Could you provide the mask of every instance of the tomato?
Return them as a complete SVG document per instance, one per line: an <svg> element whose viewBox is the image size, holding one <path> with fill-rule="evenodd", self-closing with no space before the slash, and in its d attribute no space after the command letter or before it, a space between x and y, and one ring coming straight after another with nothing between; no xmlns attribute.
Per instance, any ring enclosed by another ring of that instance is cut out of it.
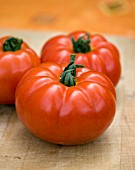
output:
<svg viewBox="0 0 135 170"><path fill-rule="evenodd" d="M15 102L15 93L16 87L19 81L25 72L32 67L33 67L40 63L39 57L37 55L27 44L20 39L14 37L6 36L1 38L0 39L0 104L14 104Z"/></svg>
<svg viewBox="0 0 135 170"><path fill-rule="evenodd" d="M71 61L69 56L74 53L76 54L76 63L79 64L83 64L87 67L90 67L97 71L102 72L108 76L110 78L114 85L116 85L120 79L121 71L120 56L118 50L113 44L109 42L101 35L97 34L93 34L89 35L87 32L83 31L77 31L79 32L75 32L68 34L70 35L62 35L56 36L47 41L43 46L41 52L41 62L50 61L58 62L59 63L63 62L67 62Z"/></svg>
<svg viewBox="0 0 135 170"><path fill-rule="evenodd" d="M42 139L46 141L58 144L68 145L72 145L81 144L95 140L98 137L108 128L112 121L114 117L116 108L116 95L114 86L107 76L102 73L90 70L89 68L78 68L82 65L74 65L74 56L73 54L69 65L54 63L56 62L46 62L41 64L36 67L29 70L23 77L19 83L16 90L16 108L17 114L19 118L26 128L30 130L33 134Z"/></svg>

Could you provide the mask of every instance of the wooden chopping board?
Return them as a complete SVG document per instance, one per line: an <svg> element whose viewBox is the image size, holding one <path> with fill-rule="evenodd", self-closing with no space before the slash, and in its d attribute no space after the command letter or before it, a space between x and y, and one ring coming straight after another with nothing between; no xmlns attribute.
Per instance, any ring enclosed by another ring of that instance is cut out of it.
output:
<svg viewBox="0 0 135 170"><path fill-rule="evenodd" d="M89 143L84 145L74 146L67 146L55 145L41 140L37 138L28 131L21 123L18 119L15 110L15 106L5 105L0 105L0 170L135 170L135 39L132 39L121 37L105 35L108 40L117 45L119 49L121 55L122 69L122 74L121 79L116 89L117 91L117 109L115 118L112 124L106 132L94 142ZM45 41L49 38L55 35L59 34L59 32L38 32L15 30L6 30L2 29L4 30L0 30L0 36L11 35L21 37L33 48L39 54L42 46Z"/></svg>

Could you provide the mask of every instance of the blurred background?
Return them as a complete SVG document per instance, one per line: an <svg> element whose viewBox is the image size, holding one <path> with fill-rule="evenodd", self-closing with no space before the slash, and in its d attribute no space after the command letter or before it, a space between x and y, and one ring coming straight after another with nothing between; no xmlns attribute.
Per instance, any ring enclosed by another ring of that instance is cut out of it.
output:
<svg viewBox="0 0 135 170"><path fill-rule="evenodd" d="M97 32L109 34L120 35L130 37L135 37L135 0L34 0L21 0L23 1L15 0L0 0L0 28L10 29L12 28L19 29L45 31L45 30L60 31L66 31L68 32L78 30L85 30L89 32Z"/></svg>

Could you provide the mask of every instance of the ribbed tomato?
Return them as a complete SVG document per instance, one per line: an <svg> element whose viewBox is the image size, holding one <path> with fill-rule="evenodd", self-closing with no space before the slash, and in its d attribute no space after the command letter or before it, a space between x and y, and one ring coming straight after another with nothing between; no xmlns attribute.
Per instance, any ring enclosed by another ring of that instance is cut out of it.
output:
<svg viewBox="0 0 135 170"><path fill-rule="evenodd" d="M39 57L37 55L27 44L20 39L13 37L12 37L7 36L0 39L0 104L14 104L15 102L15 93L16 87L19 81L25 72L29 69L35 66L40 63Z"/></svg>
<svg viewBox="0 0 135 170"><path fill-rule="evenodd" d="M76 53L76 63L79 64L83 64L87 67L90 67L97 71L102 72L108 76L115 86L118 82L120 78L121 72L121 67L119 53L117 48L111 43L105 39L102 35L96 34L88 34L87 32L83 31L77 31L79 32L75 32L68 34L70 35L62 35L56 36L47 41L44 45L41 52L41 62L50 61L58 62L59 63L63 62L67 62L71 61L69 56L74 53Z"/></svg>
<svg viewBox="0 0 135 170"><path fill-rule="evenodd" d="M112 83L107 76L102 73L97 72L91 70L87 68L78 68L82 66L74 64L74 55L72 55L71 61L69 65L65 67L65 64L60 64L53 62L46 62L41 64L36 67L29 70L23 77L19 83L17 87L16 94L16 107L17 115L24 125L26 127L34 134L38 137L44 140L54 143L68 145L72 145L85 143L94 140L102 134L108 127L111 123L113 119L115 114L116 104L116 96L115 89Z"/></svg>

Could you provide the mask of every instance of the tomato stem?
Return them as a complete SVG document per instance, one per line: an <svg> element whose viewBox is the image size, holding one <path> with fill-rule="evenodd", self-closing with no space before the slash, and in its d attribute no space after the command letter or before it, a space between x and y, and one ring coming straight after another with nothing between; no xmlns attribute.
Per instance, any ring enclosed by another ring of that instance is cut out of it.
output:
<svg viewBox="0 0 135 170"><path fill-rule="evenodd" d="M79 37L77 41L76 42L73 36L71 36L71 40L73 45L74 52L79 53L85 53L91 51L90 42L91 42L90 37L91 36L87 33L83 36Z"/></svg>
<svg viewBox="0 0 135 170"><path fill-rule="evenodd" d="M21 49L21 44L22 46L23 41L24 40L13 37L9 37L11 38L7 38L3 44L3 51L16 51Z"/></svg>
<svg viewBox="0 0 135 170"><path fill-rule="evenodd" d="M82 68L85 66L78 64L74 65L76 64L74 64L76 56L75 54L71 54L70 58L70 62L65 68L60 78L60 82L65 85L69 87L71 86L75 86L76 84L75 75L76 77L76 68Z"/></svg>

